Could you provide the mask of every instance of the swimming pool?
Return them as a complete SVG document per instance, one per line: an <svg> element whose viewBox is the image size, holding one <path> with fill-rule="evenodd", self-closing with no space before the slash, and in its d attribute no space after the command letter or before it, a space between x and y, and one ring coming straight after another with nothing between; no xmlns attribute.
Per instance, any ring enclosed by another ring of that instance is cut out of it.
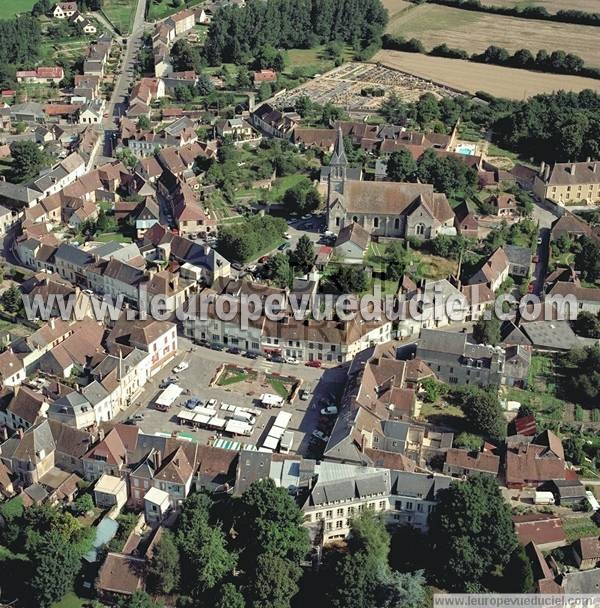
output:
<svg viewBox="0 0 600 608"><path fill-rule="evenodd" d="M476 150L476 145L474 144L461 144L463 143L456 145L455 151L460 154L469 155L474 155Z"/></svg>

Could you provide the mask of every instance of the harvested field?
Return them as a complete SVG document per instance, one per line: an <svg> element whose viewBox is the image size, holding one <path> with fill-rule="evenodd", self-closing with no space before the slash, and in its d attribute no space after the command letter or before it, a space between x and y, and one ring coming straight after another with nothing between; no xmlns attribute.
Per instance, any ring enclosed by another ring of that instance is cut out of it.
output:
<svg viewBox="0 0 600 608"><path fill-rule="evenodd" d="M585 12L599 12L600 8L598 0L569 0L568 5L562 0L483 0L482 5L523 8L530 7L544 7L550 13L555 13L561 10L577 10Z"/></svg>
<svg viewBox="0 0 600 608"><path fill-rule="evenodd" d="M384 7L388 10L390 20L394 18L397 14L409 8L414 7L414 4L407 0L383 0L382 3Z"/></svg>
<svg viewBox="0 0 600 608"><path fill-rule="evenodd" d="M451 47L461 48L470 53L483 52L490 44L502 47L513 52L521 48L527 48L535 54L540 49L551 51L560 49L581 56L589 66L600 66L600 47L597 27L509 17L464 10L432 4L423 4L400 15L388 25L388 32L409 38L414 37L420 39L428 50L441 43L446 43Z"/></svg>
<svg viewBox="0 0 600 608"><path fill-rule="evenodd" d="M559 90L580 91L584 89L591 89L600 92L600 80L571 76L555 75L451 59L425 56L420 54L391 51L381 51L374 56L373 61L394 69L456 89L469 92L484 91L496 96L517 99L523 99L540 93L551 92Z"/></svg>

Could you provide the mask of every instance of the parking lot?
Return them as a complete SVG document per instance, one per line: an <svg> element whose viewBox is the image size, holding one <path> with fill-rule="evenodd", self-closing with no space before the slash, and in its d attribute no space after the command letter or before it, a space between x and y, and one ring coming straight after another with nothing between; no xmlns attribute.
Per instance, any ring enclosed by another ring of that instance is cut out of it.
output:
<svg viewBox="0 0 600 608"><path fill-rule="evenodd" d="M180 433L203 444L208 444L221 437L232 439L241 443L260 446L267 435L277 414L282 410L291 413L291 419L287 429L294 433L294 440L291 452L316 457L325 445L311 436L316 428L327 430L332 426L333 418L322 417L319 412L323 406L336 404L342 390L346 367L319 369L298 365L290 365L270 362L263 358L251 360L241 356L192 345L190 341L180 336L177 357L158 373L146 386L143 393L133 406L119 416L121 420L135 417L135 423L147 434L167 434ZM243 383L220 386L209 386L221 363L229 363L264 374L277 373L298 378L301 389L310 391L309 400L301 400L298 396L290 403L286 402L282 408L265 409L259 405L258 394L248 394L241 391ZM259 412L251 436L232 436L179 423L177 415L190 397L197 397L205 403L210 399L217 399L215 415L225 418L232 416L222 404L254 409ZM184 391L167 412L161 411L153 403L161 392L158 385L167 377L175 378ZM174 374L172 370L182 360L190 366L178 374Z"/></svg>

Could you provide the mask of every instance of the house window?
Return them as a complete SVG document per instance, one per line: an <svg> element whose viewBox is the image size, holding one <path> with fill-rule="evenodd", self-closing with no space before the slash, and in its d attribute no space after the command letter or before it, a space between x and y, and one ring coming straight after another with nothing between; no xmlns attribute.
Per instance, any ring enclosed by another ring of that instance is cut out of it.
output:
<svg viewBox="0 0 600 608"><path fill-rule="evenodd" d="M341 218L337 217L335 219L335 224L338 228L340 225L340 219Z"/></svg>
<svg viewBox="0 0 600 608"><path fill-rule="evenodd" d="M379 219L380 218L377 217L373 218L373 224L374 228L378 228L379 226Z"/></svg>
<svg viewBox="0 0 600 608"><path fill-rule="evenodd" d="M418 236L423 236L425 233L425 225L422 223L418 223L415 227L415 234Z"/></svg>
<svg viewBox="0 0 600 608"><path fill-rule="evenodd" d="M398 218L397 217L394 221L394 228L395 230L399 230L400 228L400 219Z"/></svg>
<svg viewBox="0 0 600 608"><path fill-rule="evenodd" d="M358 218L357 216L353 216L352 221L356 223L358 222Z"/></svg>

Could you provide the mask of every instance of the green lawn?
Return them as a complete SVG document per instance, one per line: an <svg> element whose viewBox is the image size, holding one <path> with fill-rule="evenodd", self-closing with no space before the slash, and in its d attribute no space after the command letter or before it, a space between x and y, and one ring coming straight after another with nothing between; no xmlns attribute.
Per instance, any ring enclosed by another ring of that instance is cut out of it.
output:
<svg viewBox="0 0 600 608"><path fill-rule="evenodd" d="M83 608L89 605L89 600L84 599L79 597L73 592L68 592L62 600L53 604L51 608Z"/></svg>
<svg viewBox="0 0 600 608"><path fill-rule="evenodd" d="M580 538L591 536L598 536L600 533L600 528L587 516L581 517L565 518L563 520L563 526L568 541L571 542Z"/></svg>
<svg viewBox="0 0 600 608"><path fill-rule="evenodd" d="M220 386L225 386L237 383L246 380L247 376L246 372L240 371L232 371L226 370L219 379L217 384Z"/></svg>
<svg viewBox="0 0 600 608"><path fill-rule="evenodd" d="M105 0L104 2L102 11L109 20L121 34L125 34L129 33L135 13L137 3L136 0Z"/></svg>
<svg viewBox="0 0 600 608"><path fill-rule="evenodd" d="M133 241L130 237L127 237L120 233L109 232L105 233L97 234L94 238L94 240L103 243L109 242L130 243Z"/></svg>
<svg viewBox="0 0 600 608"><path fill-rule="evenodd" d="M528 389L524 390L512 387L506 389L504 397L508 400L514 400L531 407L539 418L551 421L561 421L564 417L566 402L558 397L557 379L554 362L550 356L542 355L533 355L528 380Z"/></svg>
<svg viewBox="0 0 600 608"><path fill-rule="evenodd" d="M278 379L272 378L268 381L277 394L284 399L288 399L290 392L286 386L285 383Z"/></svg>
<svg viewBox="0 0 600 608"><path fill-rule="evenodd" d="M318 73L323 73L329 71L335 67L334 61L328 57L325 51L325 46L322 45L308 49L291 49L285 52L285 62L286 68L284 73L292 75L295 71L300 69L305 76L311 77ZM347 46L344 53L344 60L349 61L353 58L354 52L351 47Z"/></svg>
<svg viewBox="0 0 600 608"><path fill-rule="evenodd" d="M29 13L37 0L0 0L0 19L9 19L20 13Z"/></svg>
<svg viewBox="0 0 600 608"><path fill-rule="evenodd" d="M178 4L173 2L173 0L149 0L148 17L147 16L148 21L154 21L164 19L170 15L185 9L187 7L194 6L201 3L202 0L191 0L185 3Z"/></svg>

